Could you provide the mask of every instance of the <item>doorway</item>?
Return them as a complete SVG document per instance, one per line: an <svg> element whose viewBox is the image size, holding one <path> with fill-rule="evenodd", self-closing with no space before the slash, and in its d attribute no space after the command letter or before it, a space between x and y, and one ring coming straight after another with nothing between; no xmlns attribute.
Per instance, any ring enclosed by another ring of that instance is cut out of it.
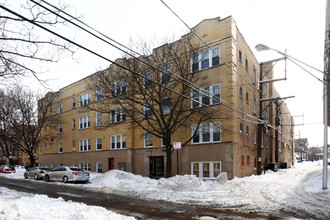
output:
<svg viewBox="0 0 330 220"><path fill-rule="evenodd" d="M113 170L114 168L114 158L108 158L108 170Z"/></svg>
<svg viewBox="0 0 330 220"><path fill-rule="evenodd" d="M149 173L151 176L162 177L164 176L164 157L162 156L151 156L153 157L149 157Z"/></svg>

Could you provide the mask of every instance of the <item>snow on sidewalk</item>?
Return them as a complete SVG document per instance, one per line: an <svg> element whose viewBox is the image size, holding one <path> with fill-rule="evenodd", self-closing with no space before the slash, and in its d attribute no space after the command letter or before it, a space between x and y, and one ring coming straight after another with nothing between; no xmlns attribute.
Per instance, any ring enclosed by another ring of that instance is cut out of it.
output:
<svg viewBox="0 0 330 220"><path fill-rule="evenodd" d="M135 218L117 214L113 212L109 211L104 208L95 206L88 206L84 204L70 201L65 201L61 198L56 199L50 198L45 195L35 195L19 192L2 187L0 187L0 219L11 220L31 220L38 219L49 220L53 219L70 220L74 219L85 220L90 220L94 219L103 220L124 220L135 219Z"/></svg>

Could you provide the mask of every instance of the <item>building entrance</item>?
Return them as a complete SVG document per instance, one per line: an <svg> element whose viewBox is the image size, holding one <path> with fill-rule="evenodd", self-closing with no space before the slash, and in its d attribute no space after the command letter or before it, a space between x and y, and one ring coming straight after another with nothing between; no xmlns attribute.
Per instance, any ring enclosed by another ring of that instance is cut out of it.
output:
<svg viewBox="0 0 330 220"><path fill-rule="evenodd" d="M162 177L164 176L164 157L162 156L153 156L149 158L149 173L151 176Z"/></svg>

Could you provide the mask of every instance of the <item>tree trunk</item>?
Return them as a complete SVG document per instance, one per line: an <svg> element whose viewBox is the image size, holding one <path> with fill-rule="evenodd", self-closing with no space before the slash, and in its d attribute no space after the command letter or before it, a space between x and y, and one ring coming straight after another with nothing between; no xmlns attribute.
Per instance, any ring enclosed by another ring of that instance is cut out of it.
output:
<svg viewBox="0 0 330 220"><path fill-rule="evenodd" d="M166 167L165 178L173 177L172 176L172 146L171 144L168 146L166 146Z"/></svg>
<svg viewBox="0 0 330 220"><path fill-rule="evenodd" d="M33 153L31 153L33 154L29 153L30 165L32 168L35 164L35 158Z"/></svg>

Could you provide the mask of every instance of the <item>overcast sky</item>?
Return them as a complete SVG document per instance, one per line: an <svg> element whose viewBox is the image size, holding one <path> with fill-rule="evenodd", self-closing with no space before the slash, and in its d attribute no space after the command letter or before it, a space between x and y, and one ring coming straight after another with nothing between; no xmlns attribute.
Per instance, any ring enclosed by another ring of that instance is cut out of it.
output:
<svg viewBox="0 0 330 220"><path fill-rule="evenodd" d="M277 58L282 56L273 51L257 52L254 48L256 44L263 43L271 47L284 52L286 48L288 54L323 71L324 36L325 32L325 12L326 0L198 0L163 0L170 7L192 28L204 19L219 17L223 18L232 15L241 33L260 62ZM155 38L160 39L165 37L180 36L189 30L158 0L97 0L93 1L87 0L70 0L71 7L68 12L78 14L84 22L123 44L128 45L130 40L137 41L141 39L148 41ZM288 81L276 83L275 86L282 97L289 96L295 96L295 98L286 100L292 114L295 118L296 124L305 124L305 126L295 126L296 137L307 137L311 145L323 146L322 84L292 63L288 62ZM89 75L98 70L108 67L109 63L79 49L72 60L67 54L59 63L46 65L49 71L43 75L43 79L53 79L49 83L51 89L57 90ZM70 26L57 31L67 37L72 37L81 44L113 60L121 56L120 52L84 34ZM276 68L276 77L283 77L284 71L283 64ZM322 79L322 74L307 67L310 72ZM25 84L31 84L30 80L25 80Z"/></svg>

